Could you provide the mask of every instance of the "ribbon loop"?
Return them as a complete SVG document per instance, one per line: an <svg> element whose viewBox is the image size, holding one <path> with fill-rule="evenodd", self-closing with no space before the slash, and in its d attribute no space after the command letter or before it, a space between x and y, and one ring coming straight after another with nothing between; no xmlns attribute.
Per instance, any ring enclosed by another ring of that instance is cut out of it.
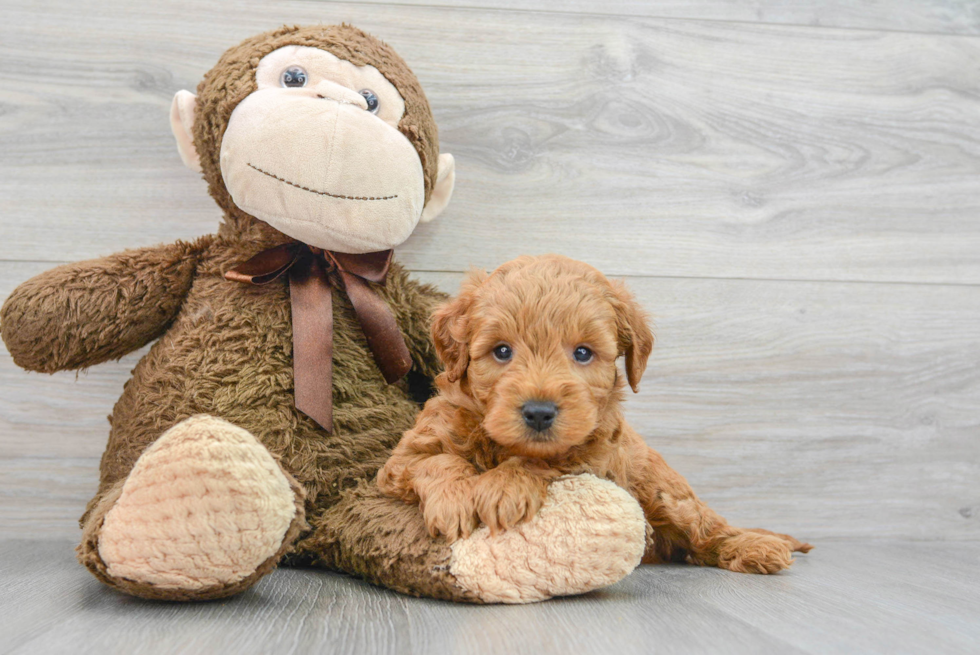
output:
<svg viewBox="0 0 980 655"><path fill-rule="evenodd" d="M384 285L393 254L391 250L355 255L326 251L339 270L348 272L366 280Z"/></svg>
<svg viewBox="0 0 980 655"><path fill-rule="evenodd" d="M225 273L224 278L234 281L253 284L265 284L278 278L295 264L302 254L301 244L295 243L289 243L263 251L231 270Z"/></svg>
<svg viewBox="0 0 980 655"><path fill-rule="evenodd" d="M368 281L384 285L392 257L392 250L355 255L315 249L299 242L294 242L263 251L225 274L225 279L250 284L263 284L273 281L288 271L293 329L293 346L295 407L315 421L328 432L332 432L332 352L333 348L332 285L338 285L348 296L376 363L387 383L392 385L411 369L411 356L394 316L387 304L369 285ZM328 275L335 270L338 276Z"/></svg>

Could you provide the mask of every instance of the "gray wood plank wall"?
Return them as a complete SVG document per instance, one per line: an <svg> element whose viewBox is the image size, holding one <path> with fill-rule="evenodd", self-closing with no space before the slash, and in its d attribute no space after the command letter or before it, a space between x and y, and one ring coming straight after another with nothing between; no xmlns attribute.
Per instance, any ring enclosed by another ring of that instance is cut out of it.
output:
<svg viewBox="0 0 980 655"><path fill-rule="evenodd" d="M520 253L562 252L625 278L655 317L658 341L641 393L628 399L630 420L711 503L735 522L792 531L807 539L884 537L923 540L976 540L980 535L980 36L975 2L741 1L564 3L456 0L437 3L232 2L179 0L162 5L110 0L46 0L0 5L0 296L53 264L211 232L220 214L199 178L181 165L169 133L167 111L174 91L192 88L225 48L276 24L349 21L386 39L414 66L440 123L443 149L457 156L457 194L443 218L418 230L398 256L422 277L453 291L470 264L490 268ZM17 370L4 350L0 365L0 536L76 537L75 521L94 488L109 412L139 354L83 372L43 376Z"/></svg>

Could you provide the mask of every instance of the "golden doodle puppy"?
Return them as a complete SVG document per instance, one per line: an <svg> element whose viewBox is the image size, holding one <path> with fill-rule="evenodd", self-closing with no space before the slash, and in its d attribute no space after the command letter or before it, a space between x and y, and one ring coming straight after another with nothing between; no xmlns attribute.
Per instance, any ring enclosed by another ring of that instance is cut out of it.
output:
<svg viewBox="0 0 980 655"><path fill-rule="evenodd" d="M622 283L609 280L593 267L558 255L538 257L522 257L501 266L491 274L472 272L456 298L439 309L433 319L433 337L446 371L436 379L439 394L427 402L413 429L406 433L377 477L382 492L419 504L429 530L452 541L475 530L481 521L494 533L531 518L543 504L549 482L562 475L587 472L612 481L629 491L641 504L650 527L644 562L684 561L742 572L773 573L791 565L793 551L807 552L812 547L787 535L733 527L698 499L686 481L625 422L621 407L625 384L615 362L624 355L626 380L635 393L654 342L645 314Z"/></svg>

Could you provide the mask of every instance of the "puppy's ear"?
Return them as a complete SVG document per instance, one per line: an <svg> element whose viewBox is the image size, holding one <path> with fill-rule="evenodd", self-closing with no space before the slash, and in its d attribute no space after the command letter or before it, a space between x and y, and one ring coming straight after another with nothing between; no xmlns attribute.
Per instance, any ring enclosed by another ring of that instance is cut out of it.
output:
<svg viewBox="0 0 980 655"><path fill-rule="evenodd" d="M435 310L432 320L432 335L437 354L444 364L449 382L455 382L461 379L465 373L469 364L468 347L468 315L478 289L487 277L487 273L483 271L473 270L463 282L458 296Z"/></svg>
<svg viewBox="0 0 980 655"><path fill-rule="evenodd" d="M623 283L611 279L610 284L613 295L612 303L616 313L619 347L625 355L625 364L628 382L634 392L638 392L640 380L644 372L654 344L654 336L649 326L649 318Z"/></svg>

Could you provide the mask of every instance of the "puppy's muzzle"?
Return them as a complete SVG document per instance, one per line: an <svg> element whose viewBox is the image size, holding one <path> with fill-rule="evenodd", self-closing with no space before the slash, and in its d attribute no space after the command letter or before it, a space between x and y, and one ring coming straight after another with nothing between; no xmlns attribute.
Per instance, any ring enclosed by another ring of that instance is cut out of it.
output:
<svg viewBox="0 0 980 655"><path fill-rule="evenodd" d="M526 425L538 432L542 432L551 427L554 422L558 412L557 407L554 402L538 401L528 401L523 405L521 410L522 416Z"/></svg>

